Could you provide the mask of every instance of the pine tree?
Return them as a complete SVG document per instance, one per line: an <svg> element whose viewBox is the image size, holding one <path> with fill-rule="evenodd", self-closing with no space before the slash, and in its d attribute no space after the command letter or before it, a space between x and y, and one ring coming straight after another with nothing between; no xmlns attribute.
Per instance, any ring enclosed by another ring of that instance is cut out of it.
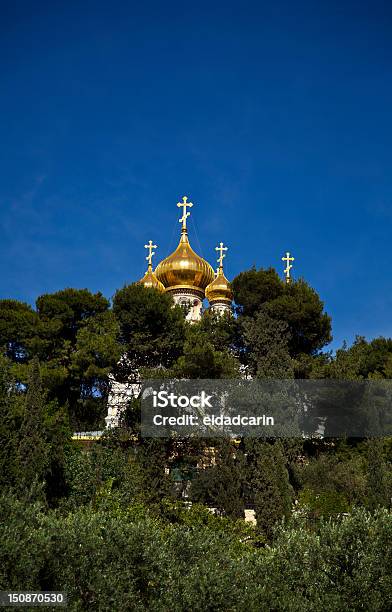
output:
<svg viewBox="0 0 392 612"><path fill-rule="evenodd" d="M331 341L331 319L324 311L324 305L317 293L302 279L287 284L280 279L275 270L271 269L253 269L243 272L233 279L232 284L237 311L241 316L253 318L262 309L275 320L286 322L290 335L288 346L291 357L296 357L303 353L310 355L315 354L324 346Z"/></svg>
<svg viewBox="0 0 392 612"><path fill-rule="evenodd" d="M18 451L19 479L19 488L25 493L33 483L40 485L44 484L48 463L49 446L46 441L45 436L44 413L44 403L41 385L40 368L38 358L33 358L31 365L29 381L25 404L25 412L20 431Z"/></svg>
<svg viewBox="0 0 392 612"><path fill-rule="evenodd" d="M232 353L222 345L220 351L216 349L208 333L203 330L203 323L198 324L188 325L186 329L185 341L183 349L183 354L177 361L172 371L174 378L187 378L194 379L203 378L207 379L230 378L236 378L238 375L239 364Z"/></svg>

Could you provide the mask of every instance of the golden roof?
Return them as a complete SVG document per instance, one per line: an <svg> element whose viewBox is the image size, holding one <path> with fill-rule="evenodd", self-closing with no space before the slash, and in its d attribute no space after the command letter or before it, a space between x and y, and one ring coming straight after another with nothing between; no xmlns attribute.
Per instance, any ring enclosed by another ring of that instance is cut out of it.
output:
<svg viewBox="0 0 392 612"><path fill-rule="evenodd" d="M205 291L205 295L209 302L212 303L217 301L231 303L233 299L233 295L230 283L225 276L223 271L223 267L219 266L217 274L215 278L207 287Z"/></svg>
<svg viewBox="0 0 392 612"><path fill-rule="evenodd" d="M213 269L209 263L195 253L189 243L186 227L183 227L180 241L175 251L161 262L157 265L155 272L157 278L164 286L168 290L180 288L195 290L204 294L205 287L214 279L214 273Z"/></svg>
<svg viewBox="0 0 392 612"><path fill-rule="evenodd" d="M214 279L207 287L205 291L205 295L210 303L217 302L225 302L231 304L233 297L231 286L224 274L223 269L223 260L226 256L225 252L229 249L224 246L223 242L219 242L219 246L214 249L219 252L218 260L219 266L217 270L217 273Z"/></svg>
<svg viewBox="0 0 392 612"><path fill-rule="evenodd" d="M162 292L166 291L164 286L158 279L152 269L152 265L148 265L148 269L143 277L139 282L138 280L138 284L143 284L145 287L157 289L158 291Z"/></svg>

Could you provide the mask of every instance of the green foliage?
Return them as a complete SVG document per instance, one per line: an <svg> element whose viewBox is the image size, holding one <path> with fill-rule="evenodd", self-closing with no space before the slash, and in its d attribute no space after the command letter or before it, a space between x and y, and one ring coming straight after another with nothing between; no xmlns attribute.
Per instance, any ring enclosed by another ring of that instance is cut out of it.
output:
<svg viewBox="0 0 392 612"><path fill-rule="evenodd" d="M363 511L355 511L352 516L333 521L323 521L316 531L310 532L301 524L294 528L281 527L273 546L265 558L257 557L252 577L259 577L256 588L260 596L260 609L270 610L319 612L323 611L332 612L339 610L354 612L362 610L370 610L377 612L389 610L392 604L392 557L390 547L386 544L392 533L392 517L384 511L373 516ZM268 587L259 579L262 575L268 582Z"/></svg>
<svg viewBox="0 0 392 612"><path fill-rule="evenodd" d="M392 378L392 339L384 338L377 338L368 343L363 337L357 336L355 341L351 347L344 346L336 352L336 358L330 361L329 365L325 368L324 377L340 379L358 380L359 379L373 379Z"/></svg>
<svg viewBox="0 0 392 612"><path fill-rule="evenodd" d="M74 289L68 288L52 294L46 294L39 297L36 302L37 311L41 321L52 327L52 335L54 330L57 329L57 335L62 341L68 340L74 343L78 332L87 320L107 311L109 307L109 302L100 292L93 294L86 289Z"/></svg>
<svg viewBox="0 0 392 612"><path fill-rule="evenodd" d="M238 323L236 318L229 313L219 314L209 309L204 311L201 321L196 327L203 336L207 336L214 349L218 351L235 349L238 335Z"/></svg>
<svg viewBox="0 0 392 612"><path fill-rule="evenodd" d="M21 391L13 375L10 362L0 356L0 484L4 487L14 487L22 497L33 497L37 494L51 505L55 505L61 497L67 494L64 472L64 454L70 443L71 434L66 410L58 408L55 402L48 402L42 389L39 364L37 358L33 359L29 367L30 372L27 393Z"/></svg>
<svg viewBox="0 0 392 612"><path fill-rule="evenodd" d="M325 490L317 493L313 490L305 486L299 493L299 504L296 511L305 512L308 517L312 519L318 519L322 517L326 518L343 513L347 513L350 509L350 507L344 493L334 490Z"/></svg>
<svg viewBox="0 0 392 612"><path fill-rule="evenodd" d="M42 392L38 358L34 358L32 362L29 382L26 396L25 411L19 434L18 456L19 472L18 484L22 491L27 489L33 482L44 483L48 465L49 446L45 439L44 418L44 400Z"/></svg>
<svg viewBox="0 0 392 612"><path fill-rule="evenodd" d="M41 363L42 385L48 391L48 400L56 400L61 407L66 405L74 427L93 427L101 420L105 409L108 390L108 375L114 368L121 354L121 350L118 341L119 328L113 314L108 311L109 301L99 293L93 294L86 289L67 289L54 293L41 296L37 299L37 311L23 303L7 300L0 301L0 345L4 352L14 363L13 370L15 377L23 384L27 384L29 372L28 363L34 356L38 356Z"/></svg>
<svg viewBox="0 0 392 612"><path fill-rule="evenodd" d="M95 445L90 451L84 452L74 448L68 448L65 459L65 471L68 490L68 497L62 504L68 508L75 508L89 504L96 508L110 508L119 507L124 508L139 502L144 502L148 500L149 483L146 474L142 472L140 465L133 451L125 451L120 448L114 448L109 446Z"/></svg>
<svg viewBox="0 0 392 612"><path fill-rule="evenodd" d="M185 502L177 500L173 502L171 499L164 499L164 503L168 510L166 514L170 514L171 523L184 525L194 530L208 526L211 530L225 532L230 535L234 535L240 539L251 538L256 541L254 526L242 520L236 520L237 517L227 517L213 512L203 504Z"/></svg>
<svg viewBox="0 0 392 612"><path fill-rule="evenodd" d="M94 391L98 390L103 394L107 395L108 377L114 364L121 358L121 348L117 340L119 333L119 326L112 312L105 312L87 320L86 324L77 333L75 351L72 356L71 368L72 374L85 384L87 383L89 388L94 387Z"/></svg>
<svg viewBox="0 0 392 612"><path fill-rule="evenodd" d="M289 347L290 335L287 323L274 319L263 309L256 313L254 317L243 317L241 321L246 352L250 355L248 356L251 373L259 378L270 378L281 379L293 378L293 363L289 353Z"/></svg>
<svg viewBox="0 0 392 612"><path fill-rule="evenodd" d="M300 468L297 468L297 476L301 484L307 491L308 497L312 493L315 497L325 494L326 499L332 499L333 495L337 494L337 501L341 495L350 506L354 504L363 504L365 499L366 483L366 471L363 459L359 454L354 452L344 458L340 458L335 454L322 454L317 458L312 459ZM339 501L336 507L336 512L346 511L341 509L343 501Z"/></svg>
<svg viewBox="0 0 392 612"><path fill-rule="evenodd" d="M172 369L172 374L174 378L206 379L229 378L235 378L239 376L239 364L237 360L229 349L222 346L220 350L217 350L214 345L214 341L210 340L210 336L203 328L203 324L197 324L187 325L183 353ZM217 342L217 338L215 338L215 343Z"/></svg>
<svg viewBox="0 0 392 612"><path fill-rule="evenodd" d="M172 298L169 294L145 287L139 284L132 284L124 287L116 292L113 301L113 312L119 322L121 341L127 355L128 363L124 362L125 375L129 374L129 363L133 369L141 366L153 368L159 366L170 367L174 361L181 353L183 347L185 322L183 313L180 307L174 307Z"/></svg>
<svg viewBox="0 0 392 612"><path fill-rule="evenodd" d="M49 446L48 459L48 466L45 479L45 491L47 501L51 507L57 506L60 502L68 493L68 485L66 479L66 454L71 450L71 439L72 433L70 429L68 413L65 408L58 408L56 403L52 402L46 405L46 409L44 421L45 431L45 438Z"/></svg>
<svg viewBox="0 0 392 612"><path fill-rule="evenodd" d="M273 444L257 439L250 439L245 442L248 460L248 487L252 495L256 516L258 530L265 535L268 539L272 538L275 525L283 519L290 517L293 499L293 490L290 483L282 444L278 441Z"/></svg>
<svg viewBox="0 0 392 612"><path fill-rule="evenodd" d="M381 338L368 343L362 338L332 355L317 353L330 337L330 321L317 294L302 280L286 286L272 269L241 273L233 283L240 316L220 318L210 312L197 324L190 326L170 296L134 284L117 292L112 311L103 295L72 288L38 298L36 312L23 302L0 300L0 483L3 493L0 498L0 589L67 590L72 610L253 610L300 611L371 610L383 612L392 608L391 516L388 512L392 488L391 443L373 440L366 444L307 440L303 446L296 441L245 440L237 447L229 440L142 439L140 435L140 401L130 403L120 428L89 448L81 450L72 444L70 427L98 424L105 409L110 371L122 378L143 368L158 377L229 378L240 376L239 360L255 376L265 378L313 377L318 378L379 379L392 377L392 340ZM256 529L242 521L245 503L253 503L258 524ZM177 497L187 491L203 505L180 502ZM358 418L361 406L359 399L348 416ZM216 507L220 516L214 516L205 506ZM293 482L298 502L293 504Z"/></svg>
<svg viewBox="0 0 392 612"><path fill-rule="evenodd" d="M28 502L19 500L14 494L2 494L0 496L0 515L2 519L0 523L0 590L33 590L39 587L40 573L44 564L50 553L50 533L45 527L45 517L42 504L38 501Z"/></svg>
<svg viewBox="0 0 392 612"><path fill-rule="evenodd" d="M213 516L199 507L187 510L182 504L173 509L178 519L172 525L154 518L141 507L106 510L83 507L64 514L52 511L44 513L40 505L22 503L12 496L2 495L0 499L0 512L7 520L0 523L0 589L65 590L68 595L68 609L73 610L146 610L182 612L189 610L276 610L280 612L333 612L337 610L385 612L392 607L392 554L390 544L392 536L392 517L387 511L377 511L373 514L358 510L350 516L333 521L321 521L317 528L309 531L301 520L279 527L272 545L259 547L252 528Z"/></svg>
<svg viewBox="0 0 392 612"><path fill-rule="evenodd" d="M118 328L112 314L108 312L109 302L100 293L92 294L87 290L66 289L55 293L42 296L37 299L37 310L41 321L40 342L38 347L42 365L42 379L49 392L49 398L56 399L61 406L67 404L73 426L77 429L94 427L104 414L108 390L108 375L118 361L120 350L117 342Z"/></svg>
<svg viewBox="0 0 392 612"><path fill-rule="evenodd" d="M6 486L15 485L19 471L18 460L17 461L19 439L18 434L22 423L24 408L24 397L17 393L15 388L16 384L11 372L11 362L6 358L0 356L0 486Z"/></svg>
<svg viewBox="0 0 392 612"><path fill-rule="evenodd" d="M11 359L13 362L22 363L26 362L31 356L34 344L33 340L36 335L39 324L39 319L36 312L27 304L14 300L0 300L0 349L3 355Z"/></svg>
<svg viewBox="0 0 392 612"><path fill-rule="evenodd" d="M163 497L170 497L173 493L173 484L169 475L166 471L168 464L168 460L173 453L173 441L169 439L152 438L143 440L138 449L136 457L137 463L141 470L143 491L146 502L151 506L157 507Z"/></svg>
<svg viewBox="0 0 392 612"><path fill-rule="evenodd" d="M198 477L192 482L190 495L192 499L212 506L225 516L233 519L244 518L245 501L244 496L245 468L245 460L242 451L235 448L232 440L221 439L214 442L214 456L215 464L211 466L199 471Z"/></svg>
<svg viewBox="0 0 392 612"><path fill-rule="evenodd" d="M231 283L233 288L234 298L239 314L246 316L253 316L257 313L261 306L274 300L281 296L284 292L284 283L273 268L264 269L260 268L258 271L254 266L252 269L240 273Z"/></svg>
<svg viewBox="0 0 392 612"><path fill-rule="evenodd" d="M274 269L262 270L253 269L240 273L233 281L234 298L240 315L254 317L262 308L271 317L276 320L285 322L290 333L289 346L290 355L294 357L303 354L314 354L331 341L331 321L329 316L323 312L324 306L318 295L303 279L287 284L280 280Z"/></svg>
<svg viewBox="0 0 392 612"><path fill-rule="evenodd" d="M391 486L391 469L387 467L383 454L383 442L379 439L371 439L368 443L368 467L367 490L367 505L370 510L374 510L380 507L391 507L391 497L392 491Z"/></svg>
<svg viewBox="0 0 392 612"><path fill-rule="evenodd" d="M310 287L303 279L285 285L284 293L275 300L267 304L267 311L272 317L287 322L291 336L290 343L290 353L294 356L301 354L314 354L332 340L331 331L331 318L323 311L324 305L315 290Z"/></svg>
<svg viewBox="0 0 392 612"><path fill-rule="evenodd" d="M67 453L65 460L66 476L69 489L68 501L74 507L78 507L92 502L95 496L100 489L106 482L111 481L116 477L120 477L121 471L121 467L118 460L118 453L104 449L100 445L96 445L88 450L82 450L78 448L71 447Z"/></svg>

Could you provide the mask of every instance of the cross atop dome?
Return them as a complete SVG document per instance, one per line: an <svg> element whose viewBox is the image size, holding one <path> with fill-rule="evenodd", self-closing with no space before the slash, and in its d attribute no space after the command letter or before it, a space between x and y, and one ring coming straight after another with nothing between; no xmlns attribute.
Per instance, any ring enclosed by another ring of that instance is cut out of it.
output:
<svg viewBox="0 0 392 612"><path fill-rule="evenodd" d="M158 245L154 244L150 239L148 243L144 245L144 249L148 249L148 255L145 257L148 262L148 268L142 279L137 283L149 288L156 289L161 292L165 292L165 287L158 279L153 271L152 266L152 258L155 253L154 249L156 249Z"/></svg>
<svg viewBox="0 0 392 612"><path fill-rule="evenodd" d="M285 267L284 272L286 279L286 283L289 284L291 280L291 276L290 272L293 267L293 265L289 262L294 262L295 258L291 256L289 252L287 252L285 257L282 257L282 261L287 263L286 264L286 269Z"/></svg>
<svg viewBox="0 0 392 612"><path fill-rule="evenodd" d="M155 252L156 251L152 250L157 248L157 244L153 244L152 240L150 240L149 243L144 245L144 249L145 248L149 250L149 254L147 255L146 259L148 262L148 266L149 268L152 267L152 258L155 254Z"/></svg>
<svg viewBox="0 0 392 612"><path fill-rule="evenodd" d="M191 208L194 204L191 202L187 202L188 198L187 196L183 196L182 201L177 203L177 207L182 208L183 208L183 214L181 218L179 220L180 224L182 221L182 232L185 233L187 232L187 225L186 221L189 216L190 216L190 212L187 212L187 207Z"/></svg>
<svg viewBox="0 0 392 612"><path fill-rule="evenodd" d="M217 260L217 261L219 264L219 268L222 269L223 267L223 260L226 256L227 255L223 252L228 250L228 247L224 247L223 244L223 242L220 242L220 245L216 247L215 248L216 251L219 251L219 256Z"/></svg>
<svg viewBox="0 0 392 612"><path fill-rule="evenodd" d="M229 248L224 246L223 242L220 242L218 246L214 248L219 254L217 261L219 265L214 280L206 287L205 292L206 297L210 303L212 310L222 314L225 312L231 312L231 305L233 298L232 290L229 282L224 274L223 267L223 260L226 256L225 252Z"/></svg>

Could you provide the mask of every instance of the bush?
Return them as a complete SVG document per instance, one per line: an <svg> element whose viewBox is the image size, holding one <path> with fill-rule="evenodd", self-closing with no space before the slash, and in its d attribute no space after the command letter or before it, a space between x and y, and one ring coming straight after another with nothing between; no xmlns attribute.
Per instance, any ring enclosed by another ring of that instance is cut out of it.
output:
<svg viewBox="0 0 392 612"><path fill-rule="evenodd" d="M333 520L321 520L317 528L309 532L305 521L297 520L276 528L273 546L262 546L234 522L207 514L198 507L188 512L182 504L171 510L177 512L178 522L170 523L153 517L139 504L127 509L94 509L91 505L66 513L50 510L45 514L42 506L19 501L11 494L0 497L0 510L6 518L0 529L0 589L64 590L68 593L69 610L141 610L184 612L188 610L244 611L273 610L280 612L334 612L338 610L383 612L392 609L392 516L384 509L371 514L365 510L355 510L351 516Z"/></svg>

